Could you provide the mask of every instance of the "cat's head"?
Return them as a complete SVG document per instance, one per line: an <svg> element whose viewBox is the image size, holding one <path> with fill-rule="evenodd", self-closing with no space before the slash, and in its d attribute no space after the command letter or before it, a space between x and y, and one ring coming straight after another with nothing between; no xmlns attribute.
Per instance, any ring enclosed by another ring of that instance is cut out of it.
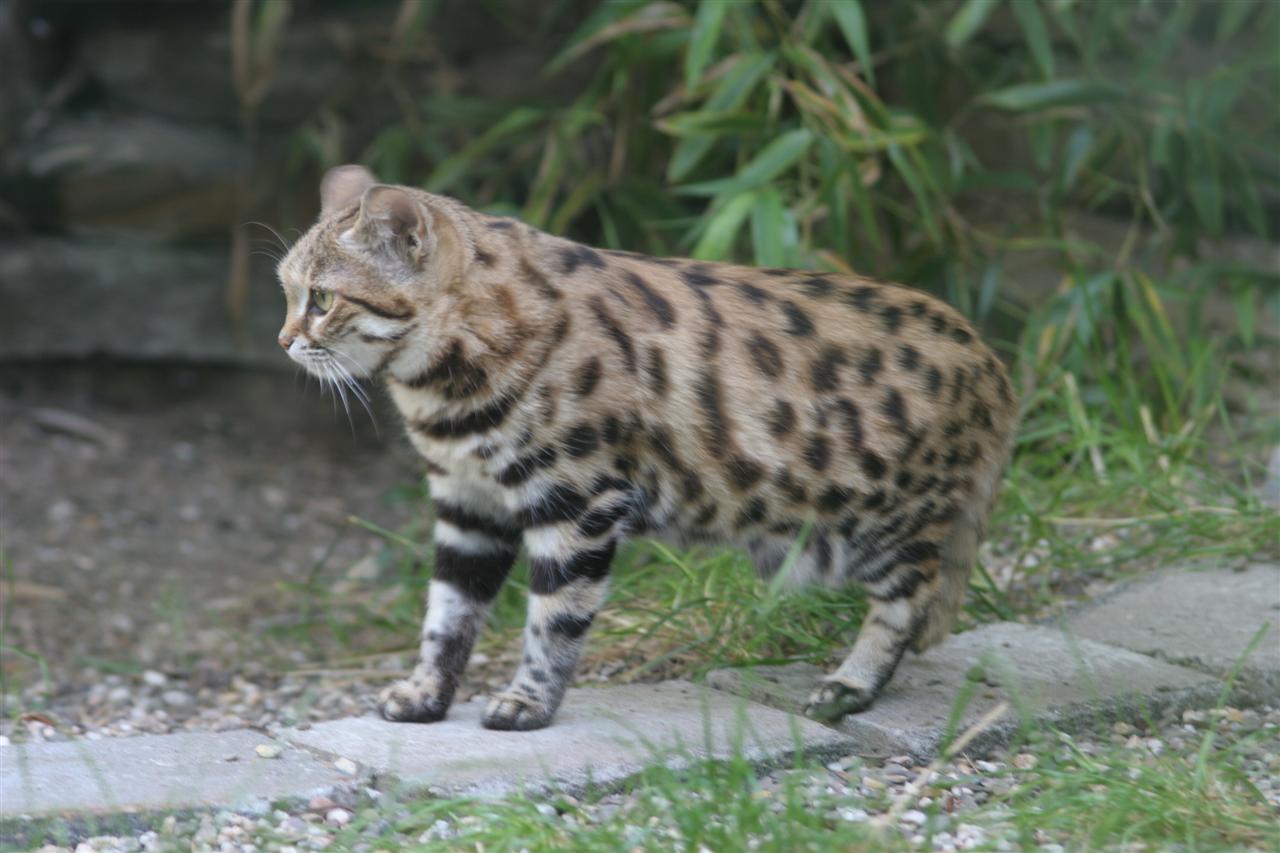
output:
<svg viewBox="0 0 1280 853"><path fill-rule="evenodd" d="M323 379L363 378L379 371L448 301L450 284L459 280L474 250L461 205L415 189L378 183L373 174L361 166L343 166L328 171L321 184L321 219L290 250L276 270L287 299L287 313L278 340L290 358Z"/></svg>

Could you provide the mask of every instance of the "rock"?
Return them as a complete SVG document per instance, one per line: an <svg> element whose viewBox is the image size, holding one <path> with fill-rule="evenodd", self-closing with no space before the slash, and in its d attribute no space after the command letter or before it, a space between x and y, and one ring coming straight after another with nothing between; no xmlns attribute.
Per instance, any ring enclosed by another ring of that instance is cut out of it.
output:
<svg viewBox="0 0 1280 853"><path fill-rule="evenodd" d="M325 816L325 822L330 825L340 827L344 826L351 822L353 816L351 812L342 808L333 808L328 811Z"/></svg>
<svg viewBox="0 0 1280 853"><path fill-rule="evenodd" d="M1238 663L1244 664L1236 692L1240 702L1270 701L1280 697L1280 563L1254 563L1242 571L1222 569L1163 571L1122 587L1064 618L1062 624L1074 634L1200 669L1220 677L1226 677ZM1250 657L1244 658L1248 646L1266 622L1271 625Z"/></svg>
<svg viewBox="0 0 1280 853"><path fill-rule="evenodd" d="M967 751L978 755L1005 742L1018 729L1018 708L1031 718L1070 730L1090 727L1100 719L1139 718L1145 713L1213 698L1222 687L1214 678L1122 649L1084 640L1074 641L1058 629L999 622L956 635L922 655L905 657L883 693L868 710L844 717L836 727L856 739L854 752L874 758L906 753L922 760L934 756L945 741L949 721L963 693L971 694L955 732L962 733L1003 700L1011 702L1009 712L973 739ZM795 664L783 667L759 667L753 670L723 669L708 673L708 684L789 711L799 711L823 671L811 665ZM975 667L1001 686L990 687L968 677Z"/></svg>
<svg viewBox="0 0 1280 853"><path fill-rule="evenodd" d="M154 670L146 670L142 675L142 679L145 684L152 687L159 687L164 686L167 682L167 678L164 674Z"/></svg>
<svg viewBox="0 0 1280 853"><path fill-rule="evenodd" d="M225 236L236 219L238 179L248 166L248 153L239 133L221 128L184 126L153 117L97 116L60 121L10 155L54 197L50 200L59 211L63 226L75 233L128 230L159 237Z"/></svg>
<svg viewBox="0 0 1280 853"><path fill-rule="evenodd" d="M183 248L148 239L118 237L73 239L34 237L0 242L0 360L75 359L109 357L121 359L215 361L285 367L290 364L275 342L285 303L268 265L260 264L250 285L243 334L238 336L227 309L228 258L225 248Z"/></svg>
<svg viewBox="0 0 1280 853"><path fill-rule="evenodd" d="M334 760L334 767L340 772L346 775L355 775L358 770L356 763L348 758L342 757ZM299 726L299 730L305 730L311 726L303 727Z"/></svg>
<svg viewBox="0 0 1280 853"><path fill-rule="evenodd" d="M187 708L194 704L194 697L189 693L179 690L169 690L161 693L161 699L167 705L174 708Z"/></svg>
<svg viewBox="0 0 1280 853"><path fill-rule="evenodd" d="M273 744L261 744L255 747L255 753L260 757L266 759L276 759L280 757L282 753L282 749L279 745Z"/></svg>
<svg viewBox="0 0 1280 853"><path fill-rule="evenodd" d="M394 724L372 716L317 723L309 731L287 730L281 735L294 744L333 755L360 755L362 763L379 777L394 776L409 790L437 789L453 793L488 796L556 789L572 794L592 784L606 784L626 778L659 757L676 766L705 755L729 756L738 742L747 758L764 763L786 760L799 746L808 755L838 754L851 738L815 723L682 682L570 690L553 725L533 732L488 731L479 726L483 700L456 704L444 721L425 725Z"/></svg>
<svg viewBox="0 0 1280 853"><path fill-rule="evenodd" d="M5 747L4 759L0 761L0 816L7 818L19 815L52 815L70 811L85 815L129 811L164 811L174 809L221 807L263 810L270 802L284 798L313 796L321 791L331 791L353 781L303 751L289 750L273 761L253 761L258 746L280 746L262 743L262 735L247 731L220 733L191 733L52 743L31 743ZM210 821L205 841L212 844L217 832Z"/></svg>

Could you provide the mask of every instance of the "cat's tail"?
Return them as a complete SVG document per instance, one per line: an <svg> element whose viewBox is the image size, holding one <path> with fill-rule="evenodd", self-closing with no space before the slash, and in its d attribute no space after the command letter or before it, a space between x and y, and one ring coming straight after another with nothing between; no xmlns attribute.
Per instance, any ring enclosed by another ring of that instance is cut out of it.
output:
<svg viewBox="0 0 1280 853"><path fill-rule="evenodd" d="M940 578L933 597L926 610L924 623L912 645L913 651L920 652L945 640L951 632L968 590L969 581L1002 478L1003 465L995 465L977 481L976 488L958 514L940 548Z"/></svg>

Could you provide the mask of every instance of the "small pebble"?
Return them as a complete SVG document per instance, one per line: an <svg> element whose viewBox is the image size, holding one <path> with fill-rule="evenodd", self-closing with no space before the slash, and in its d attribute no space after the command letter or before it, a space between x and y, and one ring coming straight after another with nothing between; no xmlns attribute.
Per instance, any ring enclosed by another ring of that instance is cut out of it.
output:
<svg viewBox="0 0 1280 853"><path fill-rule="evenodd" d="M274 759L279 758L283 751L280 746L273 744L261 744L255 747L255 751L258 756L265 759Z"/></svg>
<svg viewBox="0 0 1280 853"><path fill-rule="evenodd" d="M358 770L357 764L349 758L343 757L334 760L334 767L340 772L346 775L355 775Z"/></svg>
<svg viewBox="0 0 1280 853"><path fill-rule="evenodd" d="M344 826L350 823L353 816L351 812L343 808L333 808L328 811L325 816L325 822L330 825L339 827Z"/></svg>

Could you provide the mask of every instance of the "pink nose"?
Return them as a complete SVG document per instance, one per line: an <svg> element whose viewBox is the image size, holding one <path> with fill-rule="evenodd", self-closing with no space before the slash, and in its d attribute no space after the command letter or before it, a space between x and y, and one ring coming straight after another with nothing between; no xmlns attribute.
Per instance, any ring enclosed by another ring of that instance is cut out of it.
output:
<svg viewBox="0 0 1280 853"><path fill-rule="evenodd" d="M291 334L282 332L278 338L279 345L286 351L290 348L296 336Z"/></svg>

